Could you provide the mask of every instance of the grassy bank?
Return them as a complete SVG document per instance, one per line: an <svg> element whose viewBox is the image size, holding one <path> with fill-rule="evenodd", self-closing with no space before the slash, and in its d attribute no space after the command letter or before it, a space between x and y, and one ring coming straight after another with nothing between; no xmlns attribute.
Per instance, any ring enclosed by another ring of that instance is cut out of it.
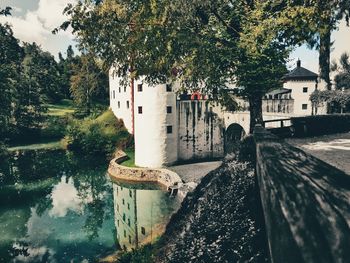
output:
<svg viewBox="0 0 350 263"><path fill-rule="evenodd" d="M132 137L128 132L125 127L122 120L118 120L110 110L103 113L96 118L86 118L82 120L78 119L71 119L68 125L66 134L64 141L67 149L76 152L91 156L95 155L111 157L117 148L124 149L132 145Z"/></svg>

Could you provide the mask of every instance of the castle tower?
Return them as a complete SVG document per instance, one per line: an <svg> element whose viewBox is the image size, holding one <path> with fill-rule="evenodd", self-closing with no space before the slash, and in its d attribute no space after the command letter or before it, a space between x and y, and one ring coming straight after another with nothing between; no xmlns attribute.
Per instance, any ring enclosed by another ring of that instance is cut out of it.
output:
<svg viewBox="0 0 350 263"><path fill-rule="evenodd" d="M135 156L135 164L142 167L148 167L152 168L161 167L166 164L170 164L176 162L178 158L177 146L178 142L176 110L176 96L174 88L171 84L149 85L142 80L135 81L134 94L135 102L134 106Z"/></svg>

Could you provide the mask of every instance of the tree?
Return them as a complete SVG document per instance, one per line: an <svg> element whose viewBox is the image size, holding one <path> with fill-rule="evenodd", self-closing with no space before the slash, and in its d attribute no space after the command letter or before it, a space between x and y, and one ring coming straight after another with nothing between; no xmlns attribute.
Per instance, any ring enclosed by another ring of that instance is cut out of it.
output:
<svg viewBox="0 0 350 263"><path fill-rule="evenodd" d="M5 7L4 9L0 9L0 15L2 15L6 16L11 15L11 12L12 8L10 7Z"/></svg>
<svg viewBox="0 0 350 263"><path fill-rule="evenodd" d="M73 65L78 63L79 61L79 57L74 55L74 52L71 45L69 45L66 52L66 57L65 59L61 53L59 53L59 59L58 66L60 74L60 79L59 81L61 88L60 88L62 96L67 99L71 98L70 87L70 80L73 74Z"/></svg>
<svg viewBox="0 0 350 263"><path fill-rule="evenodd" d="M331 48L333 44L331 41L331 35L332 31L336 29L339 21L345 17L348 26L349 24L350 4L350 0L335 0L329 1L319 0L314 3L312 3L316 8L315 16L314 17L317 28L313 37L309 39L308 43L312 46L316 46L319 51L319 67L320 75L321 79L325 80L328 89L331 89L330 70L331 66L330 59Z"/></svg>
<svg viewBox="0 0 350 263"><path fill-rule="evenodd" d="M313 8L305 7L303 1L278 2L257 0L253 1L211 1L207 0L195 1L174 0L170 1L145 1L107 0L97 3L87 0L74 5L68 5L65 11L70 16L70 20L62 25L63 29L71 25L80 42L81 48L89 50L102 58L108 66L113 65L118 76L135 78L145 76L147 82L156 83L177 79L188 89L194 89L203 84L209 93L214 89L221 89L232 83L240 87L239 94L249 99L251 114L251 129L262 120L261 98L267 90L280 86L279 80L285 71L285 62L291 47L304 41L311 23ZM285 37L293 36L290 40Z"/></svg>
<svg viewBox="0 0 350 263"><path fill-rule="evenodd" d="M102 71L95 59L90 53L81 55L79 63L73 65L73 74L71 78L71 86L70 88L72 96L78 107L82 110L88 115L90 114L93 104L98 102L102 102L106 100L108 96L107 90L108 84L108 77L106 73Z"/></svg>
<svg viewBox="0 0 350 263"><path fill-rule="evenodd" d="M21 62L23 57L23 49L19 45L18 40L13 36L13 32L8 24L4 25L0 24L0 92L0 138L4 138L9 131L12 120L13 108L16 101L15 97L17 89L20 69Z"/></svg>
<svg viewBox="0 0 350 263"><path fill-rule="evenodd" d="M350 90L350 61L348 53L343 53L341 56L339 63L341 64L334 63L332 66L332 70L336 72L337 72L337 74L334 79L335 81L335 85L336 89L341 90L341 89Z"/></svg>
<svg viewBox="0 0 350 263"><path fill-rule="evenodd" d="M22 67L16 97L17 102L14 110L15 124L20 134L26 135L31 131L39 129L43 118L43 113L47 110L43 105L44 101L42 96L45 83L45 69L41 68L38 55L39 49L35 43L31 44L24 43L24 51L25 55L22 63Z"/></svg>

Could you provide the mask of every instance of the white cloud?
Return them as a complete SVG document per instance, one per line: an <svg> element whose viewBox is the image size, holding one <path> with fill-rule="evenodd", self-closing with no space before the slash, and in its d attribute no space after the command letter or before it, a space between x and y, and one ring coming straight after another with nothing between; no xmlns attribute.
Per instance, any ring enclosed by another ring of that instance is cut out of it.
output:
<svg viewBox="0 0 350 263"><path fill-rule="evenodd" d="M70 177L67 181L65 176L63 176L60 183L57 184L54 188L51 195L52 201L53 206L49 213L50 216L59 217L64 217L69 211L73 211L79 213L83 213L84 204L91 201L91 197L88 193L88 197L84 200L81 200L77 191L74 185L73 179Z"/></svg>
<svg viewBox="0 0 350 263"><path fill-rule="evenodd" d="M60 31L56 36L51 33L53 29L61 25L67 18L66 16L62 14L63 10L67 4L76 2L78 0L40 0L37 9L33 11L28 11L22 16L15 16L0 17L0 23L4 23L7 22L12 25L15 36L25 42L35 42L42 46L43 49L49 51L55 55L63 48L58 43L64 45L64 50L71 43L74 37L69 31L64 32Z"/></svg>

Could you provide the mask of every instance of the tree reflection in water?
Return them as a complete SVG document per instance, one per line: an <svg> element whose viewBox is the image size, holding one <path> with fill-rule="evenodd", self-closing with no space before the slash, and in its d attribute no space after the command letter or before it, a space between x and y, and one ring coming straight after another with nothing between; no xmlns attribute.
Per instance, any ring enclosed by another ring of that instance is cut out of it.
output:
<svg viewBox="0 0 350 263"><path fill-rule="evenodd" d="M0 227L0 261L50 262L54 261L67 262L73 260L94 259L100 255L109 253L115 249L113 217L113 203L111 185L105 176L106 166L106 160L93 160L83 159L60 150L15 151L7 160L0 161L0 219L2 223Z"/></svg>

